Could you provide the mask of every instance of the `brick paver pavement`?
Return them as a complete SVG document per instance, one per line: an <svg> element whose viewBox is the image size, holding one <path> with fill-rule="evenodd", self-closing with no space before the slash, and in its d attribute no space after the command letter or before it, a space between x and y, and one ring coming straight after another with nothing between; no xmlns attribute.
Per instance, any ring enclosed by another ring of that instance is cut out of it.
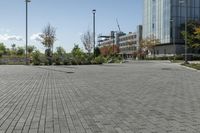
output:
<svg viewBox="0 0 200 133"><path fill-rule="evenodd" d="M200 133L200 73L195 71L184 68L174 64L158 62L136 62L127 64L118 64L90 66L51 66L47 67L41 66L36 67L32 66L0 66L0 132L13 133L87 133Z"/></svg>

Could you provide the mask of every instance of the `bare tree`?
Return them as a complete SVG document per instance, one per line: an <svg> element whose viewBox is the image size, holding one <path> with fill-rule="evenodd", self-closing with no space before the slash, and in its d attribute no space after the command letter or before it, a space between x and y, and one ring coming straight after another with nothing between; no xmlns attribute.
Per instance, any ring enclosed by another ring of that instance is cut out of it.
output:
<svg viewBox="0 0 200 133"><path fill-rule="evenodd" d="M85 50L88 50L86 51L90 54L93 48L93 41L92 32L91 34L90 30L86 30L88 31L86 32L82 35L81 40L85 48Z"/></svg>
<svg viewBox="0 0 200 133"><path fill-rule="evenodd" d="M48 57L49 63L50 64L52 63L53 49L53 45L56 40L56 31L55 27L54 27L49 24L43 29L43 30L42 34L40 36L42 39L41 43L47 48L45 52L46 56Z"/></svg>

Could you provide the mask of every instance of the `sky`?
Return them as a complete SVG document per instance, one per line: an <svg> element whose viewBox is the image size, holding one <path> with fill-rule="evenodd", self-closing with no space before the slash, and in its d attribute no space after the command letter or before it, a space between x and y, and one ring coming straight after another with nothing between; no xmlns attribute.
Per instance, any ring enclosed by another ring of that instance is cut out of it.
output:
<svg viewBox="0 0 200 133"><path fill-rule="evenodd" d="M96 35L102 34L105 35L109 35L111 30L117 31L118 29L116 20L117 18L122 32L135 32L137 25L142 24L142 0L31 0L28 6L29 11L28 14L28 25L29 29L28 34L29 45L33 45L37 47L37 49L44 51L44 46L40 43L38 35L41 34L45 26L49 23L56 28L56 36L57 40L55 43L54 47L62 46L68 53L74 46L74 44L79 44L80 47L83 48L81 41L81 35L87 31L88 29L92 31L93 29L93 17L92 10L96 8ZM0 20L0 42L3 42L8 48L14 43L18 46L25 46L25 0L0 0L0 13L1 11Z"/></svg>

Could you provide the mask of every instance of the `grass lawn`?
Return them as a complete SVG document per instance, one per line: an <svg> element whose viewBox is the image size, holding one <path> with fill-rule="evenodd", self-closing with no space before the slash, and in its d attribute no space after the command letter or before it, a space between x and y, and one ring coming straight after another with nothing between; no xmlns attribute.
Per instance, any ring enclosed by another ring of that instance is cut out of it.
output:
<svg viewBox="0 0 200 133"><path fill-rule="evenodd" d="M199 70L200 70L200 64L196 64L192 63L193 64L182 64L182 65L192 68Z"/></svg>
<svg viewBox="0 0 200 133"><path fill-rule="evenodd" d="M181 60L171 60L171 63L183 63L185 61Z"/></svg>

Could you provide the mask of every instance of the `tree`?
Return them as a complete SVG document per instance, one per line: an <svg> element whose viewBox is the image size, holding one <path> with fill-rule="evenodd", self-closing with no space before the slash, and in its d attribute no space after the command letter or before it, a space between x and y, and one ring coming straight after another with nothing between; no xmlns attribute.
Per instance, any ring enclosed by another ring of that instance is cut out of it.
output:
<svg viewBox="0 0 200 133"><path fill-rule="evenodd" d="M192 46L196 48L200 48L200 27L198 27L195 29L195 33L194 31L196 41Z"/></svg>
<svg viewBox="0 0 200 133"><path fill-rule="evenodd" d="M17 50L17 55L23 55L25 53L25 49L22 47L18 47Z"/></svg>
<svg viewBox="0 0 200 133"><path fill-rule="evenodd" d="M27 48L27 51L29 55L36 49L35 46L31 45L30 44Z"/></svg>
<svg viewBox="0 0 200 133"><path fill-rule="evenodd" d="M61 57L63 57L66 53L66 52L63 47L59 46L61 47L57 47L56 49L56 53Z"/></svg>
<svg viewBox="0 0 200 133"><path fill-rule="evenodd" d="M5 54L10 56L11 54L11 50L8 48L6 48L6 53Z"/></svg>
<svg viewBox="0 0 200 133"><path fill-rule="evenodd" d="M89 54L90 54L93 48L93 41L92 43L93 39L92 34L89 29L87 32L82 35L81 40L85 48L85 51L86 49Z"/></svg>
<svg viewBox="0 0 200 133"><path fill-rule="evenodd" d="M13 55L16 55L17 51L16 48L16 44L12 44L11 47L12 47L10 52L12 56Z"/></svg>
<svg viewBox="0 0 200 133"><path fill-rule="evenodd" d="M94 52L95 55L93 56L97 57L101 55L101 52L99 47L95 47Z"/></svg>
<svg viewBox="0 0 200 133"><path fill-rule="evenodd" d="M42 39L41 43L47 48L45 51L45 53L49 61L50 66L52 63L53 49L53 45L56 40L56 31L55 27L52 27L49 23L43 30L42 34L40 36Z"/></svg>
<svg viewBox="0 0 200 133"><path fill-rule="evenodd" d="M187 43L189 48L195 48L200 47L200 32L198 28L200 27L200 22L193 20L191 20L187 22ZM186 35L185 28L185 24L182 24L181 27L181 34L183 37L184 40Z"/></svg>
<svg viewBox="0 0 200 133"><path fill-rule="evenodd" d="M142 40L140 44L142 49L149 50L153 50L153 53L155 59L155 46L158 44L160 44L160 40L155 37L155 35L151 35L147 37Z"/></svg>
<svg viewBox="0 0 200 133"><path fill-rule="evenodd" d="M62 61L63 63L64 61L64 57L66 53L64 49L65 48L59 47L58 48L57 46L56 51L54 54L53 59L56 65L60 65Z"/></svg>
<svg viewBox="0 0 200 133"><path fill-rule="evenodd" d="M4 55L6 52L6 48L4 44L2 43L0 43L0 56Z"/></svg>
<svg viewBox="0 0 200 133"><path fill-rule="evenodd" d="M72 64L76 63L74 64L85 64L83 63L87 60L86 55L81 48L78 48L80 47L76 44L75 44L73 49L72 49L71 53L73 57L72 56L74 63L72 63Z"/></svg>
<svg viewBox="0 0 200 133"><path fill-rule="evenodd" d="M79 47L79 45L75 44L74 47L71 52L74 57L81 57L84 53Z"/></svg>
<svg viewBox="0 0 200 133"><path fill-rule="evenodd" d="M40 54L41 54L39 50L35 50L37 51L33 52L32 56L33 60L33 64L36 65L40 65L41 61Z"/></svg>
<svg viewBox="0 0 200 133"><path fill-rule="evenodd" d="M15 50L16 46L16 44L12 44L11 46L13 51Z"/></svg>
<svg viewBox="0 0 200 133"><path fill-rule="evenodd" d="M119 46L117 45L110 45L108 46L104 46L100 48L100 51L101 55L105 56L109 56L114 55L120 52Z"/></svg>

